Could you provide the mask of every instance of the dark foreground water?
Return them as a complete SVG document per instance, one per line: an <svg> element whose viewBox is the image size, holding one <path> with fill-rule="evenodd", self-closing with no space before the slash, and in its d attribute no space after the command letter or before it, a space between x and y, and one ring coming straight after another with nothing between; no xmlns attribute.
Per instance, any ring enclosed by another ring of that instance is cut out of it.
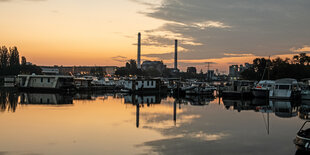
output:
<svg viewBox="0 0 310 155"><path fill-rule="evenodd" d="M29 155L52 154L159 154L279 154L296 154L296 149L292 141L307 116L307 102L293 103L286 101L276 101L254 100L249 101L227 100L222 101L217 98L213 99L188 95L186 98L175 99L171 97L163 97L158 95L140 96L132 96L121 94L77 94L73 96L65 96L57 94L21 93L0 92L0 155L13 154Z"/></svg>

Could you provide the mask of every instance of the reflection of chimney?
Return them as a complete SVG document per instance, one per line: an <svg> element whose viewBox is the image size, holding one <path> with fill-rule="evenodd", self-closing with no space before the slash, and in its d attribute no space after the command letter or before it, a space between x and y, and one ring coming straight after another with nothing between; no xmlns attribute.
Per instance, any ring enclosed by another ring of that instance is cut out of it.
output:
<svg viewBox="0 0 310 155"><path fill-rule="evenodd" d="M177 110L176 106L177 102L176 104L177 101L175 100L174 104L173 115L174 124L176 125L176 108Z"/></svg>
<svg viewBox="0 0 310 155"><path fill-rule="evenodd" d="M178 40L175 40L175 51L174 64L174 69L177 70L177 53L178 55L177 51L178 52L177 48L178 44Z"/></svg>
<svg viewBox="0 0 310 155"><path fill-rule="evenodd" d="M141 34L139 31L138 36L138 43L137 58L137 68L140 69L141 67Z"/></svg>
<svg viewBox="0 0 310 155"><path fill-rule="evenodd" d="M138 102L136 105L136 127L139 128L139 116L140 106Z"/></svg>

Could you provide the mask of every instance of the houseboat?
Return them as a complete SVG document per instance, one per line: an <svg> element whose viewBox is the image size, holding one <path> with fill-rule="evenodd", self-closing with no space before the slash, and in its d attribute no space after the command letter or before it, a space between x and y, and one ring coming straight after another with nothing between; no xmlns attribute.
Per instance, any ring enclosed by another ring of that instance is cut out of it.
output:
<svg viewBox="0 0 310 155"><path fill-rule="evenodd" d="M17 85L19 89L29 91L64 91L69 92L74 90L74 78L73 76L55 75L38 75L32 74L34 75L18 75L18 80Z"/></svg>
<svg viewBox="0 0 310 155"><path fill-rule="evenodd" d="M153 78L155 79L130 79L125 81L124 84L124 89L120 90L123 92L134 93L144 94L153 93L166 93L167 91L167 87L161 79Z"/></svg>
<svg viewBox="0 0 310 155"><path fill-rule="evenodd" d="M235 98L237 99L248 98L252 96L251 90L252 86L253 88L254 82L246 80L234 80L236 81L232 81L231 84L227 84L223 89L221 92L221 96L224 98Z"/></svg>
<svg viewBox="0 0 310 155"><path fill-rule="evenodd" d="M274 86L270 89L269 94L269 98L274 99L296 99L299 97L300 97L301 90L296 79L284 78L286 79L282 79L276 80Z"/></svg>
<svg viewBox="0 0 310 155"><path fill-rule="evenodd" d="M252 89L252 93L254 97L263 98L269 98L269 93L270 89L274 86L275 82L276 81L266 80L261 80L263 81L259 81L257 85Z"/></svg>

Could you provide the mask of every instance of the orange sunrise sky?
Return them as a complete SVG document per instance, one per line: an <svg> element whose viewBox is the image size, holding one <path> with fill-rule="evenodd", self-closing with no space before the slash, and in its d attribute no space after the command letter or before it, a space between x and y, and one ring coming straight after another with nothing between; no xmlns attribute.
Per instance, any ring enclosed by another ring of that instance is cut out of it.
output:
<svg viewBox="0 0 310 155"><path fill-rule="evenodd" d="M90 65L123 66L128 59L136 59L137 51L136 45L138 32L142 32L142 60L163 60L168 67L172 67L174 44L174 39L179 39L179 67L183 70L190 66L195 66L206 71L207 62L215 62L210 67L227 73L228 66L232 64L241 64L245 62L252 62L253 58L270 56L273 58L278 56L291 58L295 54L310 51L310 40L309 21L307 15L309 11L301 2L284 1L280 3L275 3L265 0L260 2L236 0L241 3L228 3L223 1L185 0L116 0L110 1L100 0L0 0L0 15L2 23L0 30L0 46L17 46L21 56L25 56L29 62L39 65Z"/></svg>

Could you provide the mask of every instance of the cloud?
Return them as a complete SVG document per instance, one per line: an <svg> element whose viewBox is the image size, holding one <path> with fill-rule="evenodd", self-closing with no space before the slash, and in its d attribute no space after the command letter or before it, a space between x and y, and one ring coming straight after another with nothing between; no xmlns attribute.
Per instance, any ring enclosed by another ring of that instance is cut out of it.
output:
<svg viewBox="0 0 310 155"><path fill-rule="evenodd" d="M292 53L293 52L310 52L310 46L308 45L306 45L300 48L295 48L297 47L291 48Z"/></svg>
<svg viewBox="0 0 310 155"><path fill-rule="evenodd" d="M129 59L127 57L123 56L115 56L110 58L113 60L119 62L125 62Z"/></svg>
<svg viewBox="0 0 310 155"><path fill-rule="evenodd" d="M149 1L137 0L129 0L131 1L139 4L153 7L158 6L158 2L154 1L150 1L150 0Z"/></svg>
<svg viewBox="0 0 310 155"><path fill-rule="evenodd" d="M22 0L24 1L28 1L37 2L41 2L46 1L48 0ZM0 0L0 2L12 2L16 0L14 0Z"/></svg>
<svg viewBox="0 0 310 155"><path fill-rule="evenodd" d="M244 52L224 52L224 53L217 56L215 55L217 54L215 51L215 54L211 56L209 54L209 58L208 56L201 56L199 57L200 54L203 55L203 53L201 53L197 50L199 52L183 51L179 51L178 54L178 60L201 60L215 58L233 57L248 57L257 56L252 53ZM143 54L143 56L153 58L157 58L163 60L169 60L174 58L174 52L168 52L164 53L157 53ZM193 53L198 53L198 55L194 55Z"/></svg>
<svg viewBox="0 0 310 155"><path fill-rule="evenodd" d="M180 53L179 58L183 60L190 60L229 57L264 56L286 54L293 54L291 47L301 47L304 45L309 45L310 30L308 16L310 13L310 1L306 0L284 0L280 2L277 0L263 0L259 1L251 0L207 0L163 0L160 5L142 14L149 17L165 21L166 23L156 29L146 30L149 35L147 38L150 46L171 46L173 37L192 43L184 44L180 43L180 45L186 52ZM156 57L164 59L171 59L171 53L155 54L144 55L150 57ZM250 53L236 54L230 51L251 51ZM170 36L156 35L160 33L164 34L168 33Z"/></svg>
<svg viewBox="0 0 310 155"><path fill-rule="evenodd" d="M207 28L229 28L232 26L226 25L224 23L217 21L206 21L204 22L198 23L194 23L194 27L195 26L203 30Z"/></svg>

